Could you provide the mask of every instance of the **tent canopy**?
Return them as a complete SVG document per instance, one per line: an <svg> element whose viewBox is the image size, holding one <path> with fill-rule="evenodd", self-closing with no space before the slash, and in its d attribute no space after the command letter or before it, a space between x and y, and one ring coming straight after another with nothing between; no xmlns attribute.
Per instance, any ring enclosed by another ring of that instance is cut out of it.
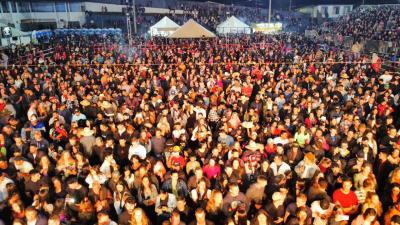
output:
<svg viewBox="0 0 400 225"><path fill-rule="evenodd" d="M188 21L172 34L168 37L171 38L212 38L216 37L216 35L199 24L192 19Z"/></svg>
<svg viewBox="0 0 400 225"><path fill-rule="evenodd" d="M217 32L221 34L237 33L241 33L250 34L251 32L251 27L240 20L234 16L232 16L230 17L219 25L217 27Z"/></svg>
<svg viewBox="0 0 400 225"><path fill-rule="evenodd" d="M181 27L165 15L159 22L158 22L152 26L150 28L149 32L151 36L168 36Z"/></svg>

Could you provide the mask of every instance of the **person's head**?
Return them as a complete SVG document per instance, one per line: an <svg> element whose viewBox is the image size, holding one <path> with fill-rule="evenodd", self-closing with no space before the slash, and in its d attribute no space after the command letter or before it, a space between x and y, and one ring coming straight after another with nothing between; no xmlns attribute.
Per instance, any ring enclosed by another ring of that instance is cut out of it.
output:
<svg viewBox="0 0 400 225"><path fill-rule="evenodd" d="M98 225L109 225L110 221L111 221L109 217L108 213L104 212L99 212L97 215L97 217Z"/></svg>
<svg viewBox="0 0 400 225"><path fill-rule="evenodd" d="M307 200L307 196L304 194L299 194L296 198L296 203L297 207L301 207L306 205Z"/></svg>
<svg viewBox="0 0 400 225"><path fill-rule="evenodd" d="M48 225L61 225L61 223L60 216L56 214L54 214L50 216L48 220Z"/></svg>
<svg viewBox="0 0 400 225"><path fill-rule="evenodd" d="M128 212L132 213L136 206L136 202L134 198L128 198L125 203L125 207Z"/></svg>
<svg viewBox="0 0 400 225"><path fill-rule="evenodd" d="M307 218L307 211L305 207L303 206L301 207L299 207L296 212L296 216L299 220L300 221L305 221Z"/></svg>
<svg viewBox="0 0 400 225"><path fill-rule="evenodd" d="M184 197L179 196L178 198L177 196L177 209L180 210L184 210L186 207L186 201Z"/></svg>
<svg viewBox="0 0 400 225"><path fill-rule="evenodd" d="M36 145L32 144L29 146L29 152L32 154L36 154L38 150Z"/></svg>
<svg viewBox="0 0 400 225"><path fill-rule="evenodd" d="M142 185L146 187L150 185L150 181L148 176L146 175L142 177Z"/></svg>
<svg viewBox="0 0 400 225"><path fill-rule="evenodd" d="M36 182L38 182L39 181L41 177L40 172L34 169L35 170L31 170L30 173L31 181Z"/></svg>
<svg viewBox="0 0 400 225"><path fill-rule="evenodd" d="M205 221L205 216L206 216L205 212L203 208L197 208L195 212L195 215L197 223L203 224Z"/></svg>
<svg viewBox="0 0 400 225"><path fill-rule="evenodd" d="M377 214L376 210L372 208L368 208L368 210L367 208L363 214L364 220L364 221L368 222L372 222L376 220L377 216Z"/></svg>
<svg viewBox="0 0 400 225"><path fill-rule="evenodd" d="M171 178L173 182L177 182L179 178L179 176L178 172L174 171L171 175Z"/></svg>
<svg viewBox="0 0 400 225"><path fill-rule="evenodd" d="M266 186L268 182L267 178L265 176L261 175L257 177L257 183L262 186Z"/></svg>
<svg viewBox="0 0 400 225"><path fill-rule="evenodd" d="M117 193L118 192L123 192L125 190L125 186L123 182L121 181L119 181L116 186Z"/></svg>
<svg viewBox="0 0 400 225"><path fill-rule="evenodd" d="M28 223L29 222L34 221L38 219L38 214L37 210L33 207L28 207L25 212L25 216Z"/></svg>
<svg viewBox="0 0 400 225"><path fill-rule="evenodd" d="M142 208L135 208L133 211L132 216L133 214L133 220L135 221L139 221L143 222L148 220L146 214L143 210Z"/></svg>
<svg viewBox="0 0 400 225"><path fill-rule="evenodd" d="M279 205L283 204L283 203L285 199L281 192L274 192L272 196L273 203Z"/></svg>
<svg viewBox="0 0 400 225"><path fill-rule="evenodd" d="M352 181L351 178L343 178L342 185L343 192L344 190L346 193L350 192L353 184L352 185Z"/></svg>
<svg viewBox="0 0 400 225"><path fill-rule="evenodd" d="M167 193L164 189L160 189L160 194L159 195L161 200L163 200L167 199L168 195L168 191Z"/></svg>
<svg viewBox="0 0 400 225"><path fill-rule="evenodd" d="M239 187L237 183L233 183L229 184L229 192L231 195L231 196L235 197L239 195L240 192Z"/></svg>
<svg viewBox="0 0 400 225"><path fill-rule="evenodd" d="M207 185L205 184L207 184L205 179L202 179L198 182L197 186L199 189L206 190L207 189Z"/></svg>
<svg viewBox="0 0 400 225"><path fill-rule="evenodd" d="M282 163L282 155L277 155L274 157L274 161L276 165L280 166Z"/></svg>
<svg viewBox="0 0 400 225"><path fill-rule="evenodd" d="M400 225L400 215L396 215L392 216L392 217L390 221L391 222L390 225Z"/></svg>
<svg viewBox="0 0 400 225"><path fill-rule="evenodd" d="M178 210L175 210L171 213L170 220L171 225L179 225L181 221L180 216L180 214Z"/></svg>

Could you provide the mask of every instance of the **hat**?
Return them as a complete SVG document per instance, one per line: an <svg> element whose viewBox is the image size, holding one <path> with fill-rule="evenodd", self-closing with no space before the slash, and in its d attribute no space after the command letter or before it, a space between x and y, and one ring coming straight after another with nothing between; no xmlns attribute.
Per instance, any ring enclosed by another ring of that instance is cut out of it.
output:
<svg viewBox="0 0 400 225"><path fill-rule="evenodd" d="M342 73L340 77L343 79L349 79L349 77L346 73Z"/></svg>
<svg viewBox="0 0 400 225"><path fill-rule="evenodd" d="M174 145L174 143L172 139L168 139L166 142L166 147L173 147Z"/></svg>
<svg viewBox="0 0 400 225"><path fill-rule="evenodd" d="M243 125L241 126L247 129L255 127L254 126L254 125L252 121L248 121L244 122L240 125Z"/></svg>
<svg viewBox="0 0 400 225"><path fill-rule="evenodd" d="M115 115L113 109L111 108L106 108L104 111L105 115L109 117L111 117Z"/></svg>
<svg viewBox="0 0 400 225"><path fill-rule="evenodd" d="M283 195L279 192L274 192L272 196L272 200L275 201L283 201L284 199L283 200Z"/></svg>
<svg viewBox="0 0 400 225"><path fill-rule="evenodd" d="M105 109L108 109L112 107L111 103L107 101L103 101L101 104L101 107Z"/></svg>
<svg viewBox="0 0 400 225"><path fill-rule="evenodd" d="M89 106L90 104L91 103L87 100L85 99L83 100L79 103L83 106Z"/></svg>
<svg viewBox="0 0 400 225"><path fill-rule="evenodd" d="M172 149L173 152L180 152L181 150L180 146L174 146Z"/></svg>
<svg viewBox="0 0 400 225"><path fill-rule="evenodd" d="M245 148L249 149L250 150L258 150L259 148L258 144L256 142L252 141L250 141L250 142Z"/></svg>
<svg viewBox="0 0 400 225"><path fill-rule="evenodd" d="M88 127L85 127L81 133L82 135L86 137L89 136L93 135L94 133L95 132Z"/></svg>

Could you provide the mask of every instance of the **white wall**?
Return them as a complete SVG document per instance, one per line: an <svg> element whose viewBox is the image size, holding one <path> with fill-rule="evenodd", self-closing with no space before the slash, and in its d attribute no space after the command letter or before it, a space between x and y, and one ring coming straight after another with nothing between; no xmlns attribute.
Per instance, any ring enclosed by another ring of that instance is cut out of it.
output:
<svg viewBox="0 0 400 225"><path fill-rule="evenodd" d="M108 12L122 12L122 9L127 6L122 5L110 4L97 3L93 2L84 2L85 9L88 11L97 12L102 12L102 7L104 6L106 7Z"/></svg>
<svg viewBox="0 0 400 225"><path fill-rule="evenodd" d="M353 9L353 5L319 5L315 6L309 6L301 8L296 11L298 11L302 13L309 14L314 18L318 17L318 13L319 14L324 18L325 18L325 9L326 9L328 14L328 18L335 18L343 16L350 13ZM340 12L336 13L336 12L336 8L338 8Z"/></svg>
<svg viewBox="0 0 400 225"><path fill-rule="evenodd" d="M163 8L148 7L144 7L145 13L148 14L171 14L171 11L169 9ZM177 14L184 14L184 11L183 10L179 10L178 9L174 10L174 13Z"/></svg>
<svg viewBox="0 0 400 225"><path fill-rule="evenodd" d="M20 29L21 20L32 20L41 21L39 20L56 22L58 28L63 28L67 21L79 21L80 25L83 25L85 22L85 12L34 12L22 13L18 12L16 13L0 13L0 21L5 24L10 23L15 24L16 29ZM110 4L106 4L90 2L83 2L82 4L85 8L85 10L95 12L102 12L102 7L107 7L107 12L122 12L124 5Z"/></svg>
<svg viewBox="0 0 400 225"><path fill-rule="evenodd" d="M55 22L57 23L57 27L60 28L64 26L64 22L60 20L67 21L79 21L81 25L85 23L85 13L83 12L32 12L30 13L3 13L3 15L6 19L4 20L8 23L13 23L17 29L20 29L21 20L28 20L30 19L38 21L42 20L45 21L50 21Z"/></svg>
<svg viewBox="0 0 400 225"><path fill-rule="evenodd" d="M328 18L335 18L343 16L350 13L352 11L353 7L353 5L317 5L319 6L315 6L313 12L313 17L317 17L318 12L319 13L325 18L325 9L327 10L328 14ZM336 10L336 9L339 9L338 14Z"/></svg>

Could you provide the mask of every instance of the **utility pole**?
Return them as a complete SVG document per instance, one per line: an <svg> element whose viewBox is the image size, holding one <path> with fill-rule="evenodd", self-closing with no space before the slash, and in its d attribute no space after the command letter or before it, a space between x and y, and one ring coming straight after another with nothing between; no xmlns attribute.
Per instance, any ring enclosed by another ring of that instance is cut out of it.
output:
<svg viewBox="0 0 400 225"><path fill-rule="evenodd" d="M131 17L131 10L130 1L128 0L126 0L126 15L127 29L127 33L128 43L129 47L131 47L132 39L132 34Z"/></svg>
<svg viewBox="0 0 400 225"><path fill-rule="evenodd" d="M269 6L268 19L268 23L271 23L271 16L272 8L271 10L272 0L269 0Z"/></svg>
<svg viewBox="0 0 400 225"><path fill-rule="evenodd" d="M132 9L133 11L134 29L134 33L137 34L137 27L136 12L136 5L135 0L133 0L133 5Z"/></svg>

